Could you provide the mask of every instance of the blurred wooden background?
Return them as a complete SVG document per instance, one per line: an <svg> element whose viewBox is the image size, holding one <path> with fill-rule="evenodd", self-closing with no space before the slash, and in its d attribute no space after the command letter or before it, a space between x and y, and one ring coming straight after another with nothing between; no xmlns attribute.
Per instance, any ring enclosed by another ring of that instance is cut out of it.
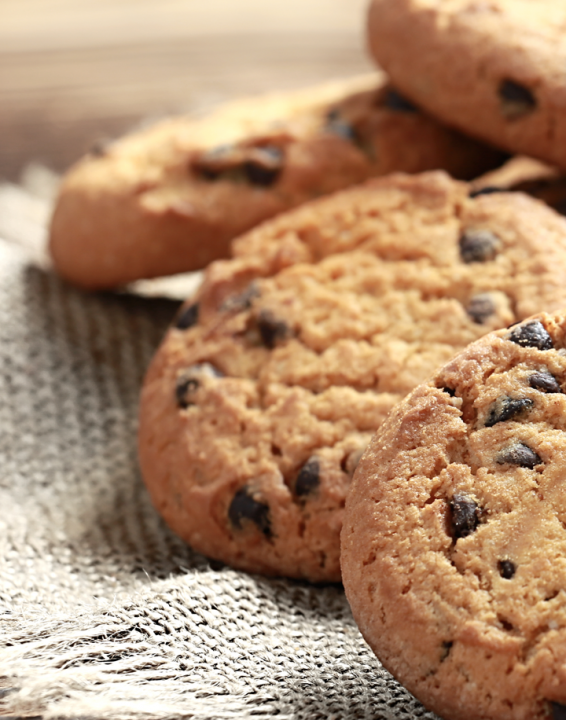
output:
<svg viewBox="0 0 566 720"><path fill-rule="evenodd" d="M17 180L25 165L36 160L55 170L62 170L98 140L116 136L142 121L169 114L202 109L238 95L302 86L371 69L371 64L366 55L363 29L367 0L134 0L0 0L0 179Z"/></svg>

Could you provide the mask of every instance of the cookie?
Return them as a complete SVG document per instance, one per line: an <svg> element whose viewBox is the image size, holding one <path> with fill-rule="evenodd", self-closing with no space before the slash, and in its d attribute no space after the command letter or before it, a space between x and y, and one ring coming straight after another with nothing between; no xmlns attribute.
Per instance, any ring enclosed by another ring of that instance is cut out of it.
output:
<svg viewBox="0 0 566 720"><path fill-rule="evenodd" d="M392 171L416 172L443 167L456 177L471 178L502 162L502 155L441 126L395 92L381 75L372 74L304 90L232 103L201 119L181 118L166 121L103 148L98 147L69 171L62 183L51 224L49 247L55 269L68 280L89 289L117 287L133 280L200 269L216 258L229 256L230 240L264 220L311 199Z"/></svg>
<svg viewBox="0 0 566 720"><path fill-rule="evenodd" d="M529 155L566 169L566 129L562 121L566 92L563 74L566 63L566 47L563 42L563 29L566 25L566 5L558 0L450 0L373 0L369 14L368 30L371 52L402 93L445 123L511 152Z"/></svg>
<svg viewBox="0 0 566 720"><path fill-rule="evenodd" d="M510 328L494 332L472 344L401 402L381 427L359 465L347 503L342 538L342 566L345 589L360 630L383 663L425 706L452 720L557 720L566 717L566 495L563 488L566 464L566 310L551 314L542 313Z"/></svg>
<svg viewBox="0 0 566 720"><path fill-rule="evenodd" d="M468 198L469 186L438 171L415 176L395 175L316 201L274 219L238 242L239 257L211 264L198 293L182 308L152 362L141 395L139 439L140 468L155 505L170 526L194 548L211 557L248 571L320 581L339 581L339 536L346 493L360 453L395 403L455 353L490 330L504 327L532 313L534 308L566 306L566 221L541 203L516 192Z"/></svg>
<svg viewBox="0 0 566 720"><path fill-rule="evenodd" d="M562 215L566 215L566 178L557 168L549 166L526 156L515 156L499 168L489 172L476 179L471 184L474 193L485 193L511 190L525 192L545 202Z"/></svg>

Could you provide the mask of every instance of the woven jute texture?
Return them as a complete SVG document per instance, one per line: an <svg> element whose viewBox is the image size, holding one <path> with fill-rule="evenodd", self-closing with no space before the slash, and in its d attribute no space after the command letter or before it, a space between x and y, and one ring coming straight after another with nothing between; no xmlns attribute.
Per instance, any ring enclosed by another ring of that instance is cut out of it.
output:
<svg viewBox="0 0 566 720"><path fill-rule="evenodd" d="M315 587L309 584L250 576L206 561L169 532L152 507L138 473L135 442L138 394L145 367L178 305L172 301L129 295L89 295L65 285L50 272L31 264L30 250L0 239L0 715L109 719L182 718L360 718L385 719L434 718L385 672L359 635L340 586ZM41 211L35 224L24 218L20 227L41 234Z"/></svg>

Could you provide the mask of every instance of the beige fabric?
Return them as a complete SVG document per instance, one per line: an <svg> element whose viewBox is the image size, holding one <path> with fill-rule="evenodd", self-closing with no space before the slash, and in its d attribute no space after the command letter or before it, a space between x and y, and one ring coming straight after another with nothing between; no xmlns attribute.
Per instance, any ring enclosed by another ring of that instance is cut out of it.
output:
<svg viewBox="0 0 566 720"><path fill-rule="evenodd" d="M99 719L192 718L363 718L388 719L433 718L383 671L357 631L341 588L261 578L210 565L171 534L154 512L137 471L135 440L138 389L147 363L177 305L170 301L123 295L87 295L68 286L35 264L19 233L36 229L35 247L44 235L39 214L33 224L25 218L26 190L10 188L20 199L21 222L12 216L12 236L0 244L0 714ZM6 215L5 188L0 190L0 236ZM32 206L41 199L27 197Z"/></svg>

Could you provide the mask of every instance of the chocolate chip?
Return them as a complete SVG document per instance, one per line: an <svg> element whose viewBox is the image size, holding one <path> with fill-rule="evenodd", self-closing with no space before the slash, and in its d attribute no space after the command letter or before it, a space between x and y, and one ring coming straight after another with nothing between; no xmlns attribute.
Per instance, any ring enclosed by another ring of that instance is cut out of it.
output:
<svg viewBox="0 0 566 720"><path fill-rule="evenodd" d="M508 559L498 560L498 569L501 576L505 579L512 579L516 571L516 567L514 563Z"/></svg>
<svg viewBox="0 0 566 720"><path fill-rule="evenodd" d="M516 443L501 451L497 458L497 464L510 464L531 469L542 463L540 456L529 447L522 443Z"/></svg>
<svg viewBox="0 0 566 720"><path fill-rule="evenodd" d="M486 421L485 419L484 427L491 427L500 422L507 421L526 411L531 409L534 405L534 401L529 398L521 398L515 399L505 396L496 400L491 406Z"/></svg>
<svg viewBox="0 0 566 720"><path fill-rule="evenodd" d="M261 310L258 316L257 322L260 335L263 343L267 348L272 349L276 346L277 342L284 339L287 335L289 331L288 327L285 322L277 319L270 310Z"/></svg>
<svg viewBox="0 0 566 720"><path fill-rule="evenodd" d="M444 387L443 386L442 391L448 394L449 396L454 397L456 396L456 391L453 389L448 387Z"/></svg>
<svg viewBox="0 0 566 720"><path fill-rule="evenodd" d="M248 487L245 486L237 491L228 509L228 517L233 526L238 529L242 529L243 522L250 521L254 523L265 536L269 538L272 534L269 513L269 508L267 504L260 502L253 497Z"/></svg>
<svg viewBox="0 0 566 720"><path fill-rule="evenodd" d="M480 324L484 323L488 318L494 314L496 309L493 301L490 295L485 293L473 297L466 308L466 312L475 323Z"/></svg>
<svg viewBox="0 0 566 720"><path fill-rule="evenodd" d="M246 147L230 145L224 145L205 152L194 158L193 163L194 170L204 179L209 181L226 180L233 182L241 182L246 181L252 184L262 186L268 186L274 183L283 169L283 151L275 145L265 145Z"/></svg>
<svg viewBox="0 0 566 720"><path fill-rule="evenodd" d="M221 310L228 312L240 312L249 309L252 305L254 299L260 296L260 292L256 283L252 282L243 292L229 297L222 303Z"/></svg>
<svg viewBox="0 0 566 720"><path fill-rule="evenodd" d="M503 629L509 632L510 632L514 631L514 627L512 623L507 620L503 617L499 615L498 614L497 618Z"/></svg>
<svg viewBox="0 0 566 720"><path fill-rule="evenodd" d="M460 254L464 263L480 262L484 262L495 259L500 243L498 237L489 230L467 229L462 235L459 240Z"/></svg>
<svg viewBox="0 0 566 720"><path fill-rule="evenodd" d="M474 532L479 523L480 515L480 509L477 503L466 495L460 494L456 494L449 503L453 535L456 540L467 536Z"/></svg>
<svg viewBox="0 0 566 720"><path fill-rule="evenodd" d="M566 706L556 702L552 701L550 703L552 711L553 720L566 720Z"/></svg>
<svg viewBox="0 0 566 720"><path fill-rule="evenodd" d="M298 474L295 484L295 492L297 496L302 497L310 494L317 489L320 483L320 464L317 457L313 456L303 465Z"/></svg>
<svg viewBox="0 0 566 720"><path fill-rule="evenodd" d="M230 156L235 150L234 146L226 144L208 150L200 155L194 161L195 170L200 174L203 179L210 181L214 181L220 178L226 169L230 167Z"/></svg>
<svg viewBox="0 0 566 720"><path fill-rule="evenodd" d="M389 109L397 112L414 113L418 112L418 108L394 89L388 89L383 100L383 105Z"/></svg>
<svg viewBox="0 0 566 720"><path fill-rule="evenodd" d="M546 393L561 393L562 391L561 387L556 378L549 372L545 371L533 373L529 378L530 387Z"/></svg>
<svg viewBox="0 0 566 720"><path fill-rule="evenodd" d="M536 107L537 103L532 91L526 87L512 80L507 79L501 82L499 86L498 92L501 103L501 110L503 115L509 119L514 119L533 111Z"/></svg>
<svg viewBox="0 0 566 720"><path fill-rule="evenodd" d="M193 377L185 378L181 376L177 381L175 392L177 403L180 408L184 409L194 404L188 399L198 388L200 384L198 380Z"/></svg>
<svg viewBox="0 0 566 720"><path fill-rule="evenodd" d="M494 186L488 186L474 190L469 193L469 198L474 198L483 195L493 194L508 191L508 190Z"/></svg>
<svg viewBox="0 0 566 720"><path fill-rule="evenodd" d="M183 330L188 329L193 326L198 322L199 312L199 303L194 303L183 308L177 317L174 323L174 327Z"/></svg>
<svg viewBox="0 0 566 720"><path fill-rule="evenodd" d="M244 163L243 168L247 180L252 184L266 187L271 185L276 181L282 170L283 166L283 153L278 147L272 146L264 146L255 149L254 157Z"/></svg>
<svg viewBox="0 0 566 720"><path fill-rule="evenodd" d="M552 350L553 346L552 339L540 321L533 321L517 326L506 338L522 347L533 347L539 350L544 351Z"/></svg>
<svg viewBox="0 0 566 720"><path fill-rule="evenodd" d="M326 119L326 130L331 133L335 134L346 140L353 142L358 142L357 134L353 126L342 117L340 111L336 109L331 109L328 113Z"/></svg>
<svg viewBox="0 0 566 720"><path fill-rule="evenodd" d="M195 403L191 400L191 396L200 386L200 381L199 377L206 376L215 378L222 377L223 373L209 363L203 363L192 366L179 375L176 382L175 393L177 403L180 408L185 409Z"/></svg>
<svg viewBox="0 0 566 720"><path fill-rule="evenodd" d="M453 641L443 641L442 646L440 662L444 662L447 658L448 657L453 646Z"/></svg>

